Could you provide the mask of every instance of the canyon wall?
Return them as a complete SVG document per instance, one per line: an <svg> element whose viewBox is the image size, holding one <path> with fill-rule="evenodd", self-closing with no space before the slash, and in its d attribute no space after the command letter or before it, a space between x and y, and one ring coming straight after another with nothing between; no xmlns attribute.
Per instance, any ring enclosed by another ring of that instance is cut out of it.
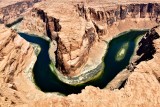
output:
<svg viewBox="0 0 160 107"><path fill-rule="evenodd" d="M21 0L19 1L17 0L17 3L15 0L14 2L9 0L4 0L6 1L1 1L0 4L1 2L0 9L0 23L9 24L13 23L14 21L19 19L22 13L26 12L28 8L32 7L35 3L42 1L43 0Z"/></svg>
<svg viewBox="0 0 160 107"><path fill-rule="evenodd" d="M156 3L131 4L126 4L110 5L110 7L97 4L98 5L88 5L82 2L77 4L75 3L72 4L68 3L64 5L60 2L56 2L52 5L48 0L48 2L36 4L33 9L25 15L24 20L14 29L24 32L44 36L48 36L51 40L55 40L57 43L57 50L54 54L56 55L56 66L58 70L65 74L72 76L87 71L86 68L89 64L90 69L94 69L97 65L101 63L101 60L105 53L106 46L103 40L108 41L113 38L117 34L123 31L129 30L131 28L137 28L144 29L151 28L159 23L160 17L160 4ZM94 56L94 49L98 49L98 55ZM94 65L91 61L93 61L96 60ZM118 31L113 29L118 28Z"/></svg>
<svg viewBox="0 0 160 107"><path fill-rule="evenodd" d="M3 24L2 26L0 23L0 44L0 67L1 65L0 72L0 105L11 104L13 104L17 102L22 102L19 92L20 87L24 87L23 86L21 83L23 79L23 75L22 75L25 71L26 68L30 66L31 62L36 60L36 55L35 57L33 49L30 44L20 37L15 31L5 28ZM17 99L18 98L20 99Z"/></svg>
<svg viewBox="0 0 160 107"><path fill-rule="evenodd" d="M27 14L24 18L24 20L15 28L19 31L25 32L42 36L42 37L46 35L52 40L55 40L57 43L56 60L56 66L59 70L65 74L69 74L80 73L75 71L80 71L82 65L84 65L88 57L88 54L90 49L93 44L98 38L94 24L90 21L87 22L77 14L73 5L68 5L70 6L61 6L65 8L61 12L61 9L55 7L54 10L51 10L55 15L51 15L43 9L39 8L34 8L29 12ZM55 2L54 6L58 6L63 4L56 4ZM56 15L62 17L57 19ZM70 14L65 14L65 12L70 12ZM72 15L75 17L70 17L70 15ZM69 7L71 8L66 8Z"/></svg>
<svg viewBox="0 0 160 107"><path fill-rule="evenodd" d="M64 74L74 75L84 70L83 67L88 70L90 66L96 67L97 64L101 63L101 59L106 51L106 41L110 40L118 34L129 29L138 29L151 28L159 23L159 4L155 3L151 3L152 7L151 12L148 3L136 4L129 4L131 3L116 6L111 4L109 6L99 10L99 5L97 9L96 3L92 6L88 5L88 7L81 3L78 6L77 3L72 3L75 5L68 4L68 2L73 0L67 0L66 4L54 2L51 2L55 0L46 0L49 1L42 4L38 3L30 13L29 11L20 24L15 26L18 31L41 35L46 35L57 42L56 60L57 58L56 65ZM33 66L36 59L34 52L30 44L20 37L15 31L6 28L2 25L0 25L0 66L1 64L0 73L0 106L4 107L9 106L30 107L28 106L34 107L55 106L57 107L62 106L79 107L84 106L89 107L93 106L111 107L115 106L126 107L130 106L136 107L140 106L145 107L160 107L160 64L159 60L160 54L160 39L154 40L153 45L156 51L154 54L152 59L143 61L138 64L131 75L130 75L121 89L115 89L111 90L107 89L101 89L91 86L87 86L79 95L73 94L66 97L59 96L52 93L44 93L37 89L28 75L28 71L24 70L32 66ZM160 29L159 27L154 30L160 35ZM129 6L133 7L129 13ZM144 4L143 8L139 7ZM8 21L4 22L8 24Z"/></svg>
<svg viewBox="0 0 160 107"><path fill-rule="evenodd" d="M160 49L159 47L160 43L160 39L157 39L152 42L155 48L156 52L151 60L147 61L140 62L136 67L134 71L127 80L125 85L120 90L118 89L111 90L107 89L102 90L98 88L91 86L87 86L79 95L73 94L66 97L58 96L52 93L45 94L36 89L33 83L30 82L27 77L25 72L25 68L27 68L35 58L34 52L30 44L23 39L14 31L4 27L4 26L0 25L0 31L1 49L0 56L1 54L1 59L0 63L1 67L0 82L0 105L3 107L10 106L27 107L31 106L32 107L55 106L68 106L72 107L75 106L79 107L84 106L88 107L92 106L95 107L100 106L104 106L110 107L117 106L129 107L127 106L136 107L140 106L149 107L159 107L160 103L160 76L159 65ZM154 29L160 35L160 27Z"/></svg>
<svg viewBox="0 0 160 107"><path fill-rule="evenodd" d="M159 107L160 105L160 70L159 72L160 67L159 64L160 64L159 60L160 54L160 46L159 48L160 43L160 39L157 39L153 41L153 42L156 52L153 56L153 59L146 61L144 61L137 65L133 73L130 75L125 84L121 89L116 89L112 90L106 89L100 89L92 86L88 86L79 94L73 94L66 97L60 98L50 98L43 100L41 100L27 104L21 105L20 106L30 107L30 106L34 107L53 106L58 107L56 106L68 107L66 106L73 107L84 107L82 106L89 107L107 107L135 107ZM159 27L154 30L160 35L160 29Z"/></svg>
<svg viewBox="0 0 160 107"><path fill-rule="evenodd" d="M0 24L0 71L0 106L3 107L14 107L17 105L27 103L41 99L47 98L55 96L56 95L47 95L39 90L37 88L34 83L32 72L32 69L34 65L37 58L35 54L35 52L31 44L21 37L15 31L5 27L4 25Z"/></svg>
<svg viewBox="0 0 160 107"><path fill-rule="evenodd" d="M123 20L127 18L149 18L151 20L155 20L158 24L160 21L160 4L156 3L145 3L141 4L133 4L121 5L109 7L111 8L109 10L108 7L102 7L102 6L94 8L95 7L91 7L85 8L85 6L79 5L77 5L77 8L80 14L80 16L85 16L86 18L86 12L89 12L92 19L97 21L101 21L101 20L106 22L108 25L112 25L115 22L119 20Z"/></svg>

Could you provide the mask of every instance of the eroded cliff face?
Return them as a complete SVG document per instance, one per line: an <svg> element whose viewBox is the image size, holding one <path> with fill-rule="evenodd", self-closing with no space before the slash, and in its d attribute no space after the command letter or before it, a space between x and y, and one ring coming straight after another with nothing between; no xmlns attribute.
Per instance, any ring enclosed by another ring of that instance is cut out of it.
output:
<svg viewBox="0 0 160 107"><path fill-rule="evenodd" d="M121 32L131 29L138 29L151 28L157 24L159 19L159 14L155 15L155 11L159 6L159 4L151 3L153 10L151 13L149 4L129 4L116 6L107 7L97 11L96 6L90 6L86 7L82 4L74 4L75 6L67 4L68 0L66 4L60 3L55 3L48 0L49 2L42 4L37 4L32 11L27 14L22 22L18 27L17 30L23 31L29 33L41 35L46 35L52 39L57 41L57 47L56 56L59 61L56 61L57 67L64 73L70 75L75 75L76 70L79 72L91 69L101 62L102 57L106 51L106 44L103 40L108 41ZM152 59L140 61L132 73L127 79L125 85L120 89L101 89L91 86L87 86L79 95L73 94L66 97L58 96L52 93L48 93L46 94L39 91L34 85L28 77L28 72L24 72L24 69L29 67L36 59L32 47L14 31L6 28L0 25L0 44L1 42L0 51L0 66L1 64L0 73L0 106L4 107L9 106L30 106L34 107L55 106L57 107L62 106L75 106L79 107L84 106L88 107L95 106L114 107L118 106L127 107L129 106L160 107L160 66L159 58L160 56L160 39L153 40L153 45L156 51L153 55ZM159 27L154 30L160 35L160 29ZM134 7L130 13L128 9L130 5ZM142 8L138 6L143 5Z"/></svg>
<svg viewBox="0 0 160 107"><path fill-rule="evenodd" d="M8 0L8 5L4 4L2 0L0 3L5 5L4 7L2 4L2 8L0 5L0 23L8 24L12 24L14 21L19 19L22 13L26 12L28 8L32 7L36 2L39 2L43 0L21 0L16 2L12 4L12 3L13 2ZM5 3L7 3L6 0Z"/></svg>
<svg viewBox="0 0 160 107"><path fill-rule="evenodd" d="M101 5L97 6L87 6L87 7L82 3L76 5L79 15L89 20L90 18L95 21L101 21L106 22L109 26L113 25L113 23L118 21L119 20L123 20L127 18L147 18L145 19L149 18L150 20L154 20L158 23L160 23L160 4L158 3L152 3L134 4L127 4L125 5L121 4L114 6L114 5L109 7Z"/></svg>
<svg viewBox="0 0 160 107"><path fill-rule="evenodd" d="M18 83L21 83L15 80L15 79L19 77L25 70L35 58L33 49L28 42L27 42L18 35L15 31L7 29L2 25L0 25L0 44L1 42L0 51L0 67L1 65L0 72L0 94L0 105L5 105L5 103L8 103L13 104L17 102L21 102L18 94L19 93L18 90L17 86L21 85ZM19 99L17 99L18 97Z"/></svg>
<svg viewBox="0 0 160 107"><path fill-rule="evenodd" d="M43 36L47 35L51 40L55 40L57 43L57 50L55 54L56 56L56 66L59 70L65 74L72 75L78 74L81 70L82 67L86 62L88 58L89 51L92 46L94 42L98 40L98 36L96 30L96 29L92 21L87 21L79 16L75 10L74 6L73 5L63 6L62 4L56 3L53 5L61 6L65 9L60 10L57 6L57 9L56 6L53 10L49 10L55 14L51 15L43 9L35 7L29 12L27 14L24 18L24 20L19 25L19 26L15 28L19 31L26 32L32 34L36 34ZM70 12L70 14L66 14L66 12ZM71 18L70 15L74 15ZM70 23L74 23L75 24L70 24ZM69 7L71 8L66 8Z"/></svg>
<svg viewBox="0 0 160 107"><path fill-rule="evenodd" d="M74 94L61 98L63 97L57 98L57 97L45 99L46 100L41 100L27 104L23 105L19 105L22 106L28 107L30 106L34 107L53 106L67 106L72 107L76 106L77 107L81 107L85 106L86 107L91 107L91 106L95 107L99 106L104 107L120 107L118 106L126 107L130 106L131 107L159 107L160 105L160 80L159 61L160 53L159 55L160 49L159 47L160 43L160 39L154 39L153 42L154 47L156 51L157 52L153 55L153 59L144 61L139 63L136 67L134 71L129 77L126 82L124 86L120 89L108 90L110 89L100 89L92 86L88 86L79 94L78 95ZM159 27L154 30L158 33L159 36L160 34L160 29ZM149 33L150 36L157 36L153 34L153 33Z"/></svg>
<svg viewBox="0 0 160 107"><path fill-rule="evenodd" d="M80 107L84 106L88 107L93 106L93 107L102 106L112 107L121 106L126 107L130 106L136 107L140 106L151 107L159 107L160 103L160 76L159 65L160 49L159 47L160 43L160 39L153 40L153 45L156 51L157 52L153 55L153 59L146 61L140 62L136 67L134 71L127 80L125 85L120 90L118 89L111 90L107 89L100 89L92 86L88 86L78 95L74 94L64 97L53 94L46 94L42 93L37 89L35 87L26 77L26 73L24 71L25 68L29 66L29 65L35 58L33 50L29 43L16 34L15 31L8 29L3 26L0 26L1 30L0 32L1 34L0 38L1 42L1 59L0 63L1 67L0 82L0 104L2 107L11 106L18 106L22 107L23 106L27 107L32 106L32 107L55 106L71 106L69 107L75 106ZM160 29L159 27L154 30L160 36Z"/></svg>
<svg viewBox="0 0 160 107"><path fill-rule="evenodd" d="M57 32L60 31L61 27L59 24L59 19L57 19L53 17L47 15L47 13L40 9L35 8L34 7L31 11L26 13L27 14L24 18L25 22L24 20L21 26L20 24L20 28L17 30L21 29L22 25L24 29L22 30L25 32L30 32L30 34L34 34L36 35L43 36L47 35L50 39L54 40L57 39Z"/></svg>
<svg viewBox="0 0 160 107"><path fill-rule="evenodd" d="M32 46L31 45L31 44L22 38L13 30L7 28L3 25L0 24L0 70L0 105L1 107L14 106L21 104L27 103L31 101L35 101L40 98L46 98L47 96L45 95L37 89L36 88L33 83L32 74L32 67L33 67L36 60L36 56Z"/></svg>
<svg viewBox="0 0 160 107"><path fill-rule="evenodd" d="M86 68L89 64L90 69L94 69L96 65L100 64L106 48L105 44L103 40L108 41L112 38L119 33L127 30L137 28L142 29L151 28L159 23L160 13L160 4L156 3L131 4L126 4L110 5L110 7L105 6L101 5L88 5L82 2L77 4L76 3L63 5L63 3L59 2L52 3L52 5L49 1L44 3L43 2L36 5L34 7L31 11L27 13L23 20L16 29L19 31L26 32L32 34L37 34L43 36L48 36L51 40L55 40L57 43L57 50L54 54L56 55L56 66L61 73L73 76L87 71ZM97 51L98 55L94 56L95 50L100 49ZM92 61L97 60L93 65Z"/></svg>

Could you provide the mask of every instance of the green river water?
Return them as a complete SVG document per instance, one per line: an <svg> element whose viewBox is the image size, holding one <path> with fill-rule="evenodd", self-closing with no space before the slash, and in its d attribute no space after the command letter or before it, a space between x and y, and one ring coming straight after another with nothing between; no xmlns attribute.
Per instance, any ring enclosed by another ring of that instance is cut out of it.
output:
<svg viewBox="0 0 160 107"><path fill-rule="evenodd" d="M124 32L118 35L117 36L117 37L113 39L109 42L107 51L103 59L105 65L101 74L98 78L92 80L82 84L74 86L72 85L66 84L58 79L58 77L52 72L55 72L51 70L49 66L51 62L48 51L49 49L49 45L50 43L44 39L37 36L33 36L22 33L19 33L21 37L32 43L38 44L40 46L41 50L37 58L37 60L35 64L33 69L33 73L34 81L37 86L41 90L44 92L59 92L66 95L73 93L79 93L85 86L90 85L91 85L102 88L106 87L107 84L121 71L128 65L130 60L134 53L135 49L137 45L136 45L139 39L137 39L141 37L148 31L144 30L129 30L131 31Z"/></svg>

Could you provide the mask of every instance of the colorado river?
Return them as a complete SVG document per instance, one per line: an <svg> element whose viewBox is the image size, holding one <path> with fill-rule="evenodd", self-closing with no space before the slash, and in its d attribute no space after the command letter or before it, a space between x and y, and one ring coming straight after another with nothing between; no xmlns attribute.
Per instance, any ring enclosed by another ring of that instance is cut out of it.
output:
<svg viewBox="0 0 160 107"><path fill-rule="evenodd" d="M37 44L40 46L41 50L37 58L37 60L34 66L33 71L34 80L35 84L39 87L39 89L45 92L59 92L67 95L73 93L79 93L85 86L90 85L96 86L102 88L104 88L118 73L128 65L130 60L134 53L136 46L137 41L139 37L141 37L147 32L145 31L139 31L134 30L132 31L126 32L111 40L109 43L106 55L105 55L103 61L104 59L105 66L102 75L101 75L97 78L94 80L89 81L80 85L74 86L67 84L66 84L58 79L58 77L53 72L50 68L49 66L51 62L48 51L49 49L49 45L50 43L44 39L37 36L31 36L23 33L19 33L21 37L22 37L29 42Z"/></svg>

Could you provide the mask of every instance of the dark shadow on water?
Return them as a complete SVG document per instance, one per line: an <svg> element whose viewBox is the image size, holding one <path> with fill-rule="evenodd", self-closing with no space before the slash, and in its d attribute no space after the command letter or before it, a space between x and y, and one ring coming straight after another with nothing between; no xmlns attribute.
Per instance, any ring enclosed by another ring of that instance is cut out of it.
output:
<svg viewBox="0 0 160 107"><path fill-rule="evenodd" d="M147 32L145 31L132 31L130 32L125 34L112 40L109 44L108 52L106 54L104 58L105 66L103 74L97 79L88 82L81 85L76 86L72 86L64 83L59 80L54 73L53 74L49 66L49 65L51 61L49 57L48 51L49 49L49 42L39 37L34 36L30 36L26 34L22 33L19 33L21 37L30 42L33 43L40 45L41 49L41 51L38 56L37 59L37 60L33 69L34 80L36 85L44 92L58 92L62 93L66 95L73 93L80 93L83 88L88 85L91 85L96 86L102 88L104 88L117 74L129 64L129 61L134 51L135 47L135 40L138 36L143 34ZM126 55L123 60L119 61L119 62L115 60L115 57L120 48L125 42L129 42L129 47L127 51Z"/></svg>
<svg viewBox="0 0 160 107"><path fill-rule="evenodd" d="M33 69L34 80L36 84L42 91L47 92L59 92L67 95L73 93L78 93L82 91L80 90L84 88L84 86L81 86L77 87L71 86L62 82L58 79L54 73L53 74L49 66L49 65L51 61L49 57L49 52L48 54L49 46L49 42L39 37L34 36L30 36L26 34L22 33L19 33L21 37L22 37L26 40L32 43L38 44L41 48L41 52L39 54L37 58L37 60Z"/></svg>
<svg viewBox="0 0 160 107"><path fill-rule="evenodd" d="M104 88L113 78L129 64L130 59L132 56L134 52L134 50L136 46L136 39L140 36L138 35L142 35L146 33L146 31L131 31L127 33L122 35L123 36L120 36L116 38L115 38L109 42L109 47L107 51L108 51L104 58L105 67L104 70L103 75L93 83L91 82L89 83L95 86L97 86L101 88ZM115 58L122 45L125 43L128 42L129 44L129 48L128 46L127 52L124 58L120 61L116 61Z"/></svg>

